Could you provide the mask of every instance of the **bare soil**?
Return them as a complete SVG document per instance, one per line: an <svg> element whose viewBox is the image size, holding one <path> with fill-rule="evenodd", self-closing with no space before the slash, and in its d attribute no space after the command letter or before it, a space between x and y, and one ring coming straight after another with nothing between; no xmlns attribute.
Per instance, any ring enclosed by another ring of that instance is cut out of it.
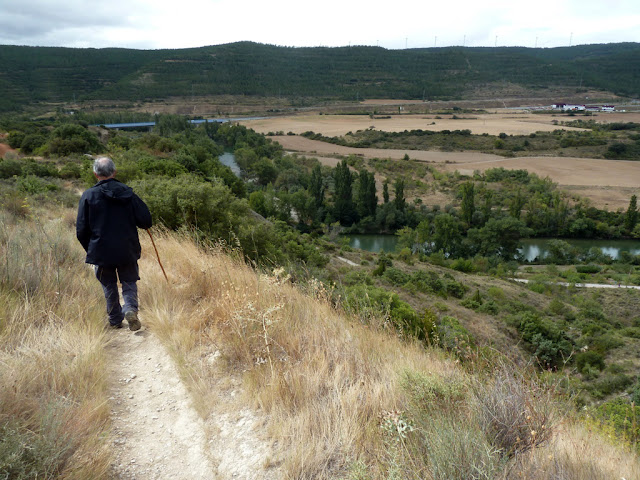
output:
<svg viewBox="0 0 640 480"><path fill-rule="evenodd" d="M252 411L227 409L222 411L213 410L206 420L202 419L195 410L191 396L168 353L151 331L147 330L142 319L143 328L134 333L125 328L108 332L112 337L109 343L112 417L112 441L115 462L112 466L112 478L125 480L178 479L209 479L272 480L278 475L273 471L264 471L264 465L269 457L269 449L257 436L259 420ZM231 403L221 398L220 405Z"/></svg>
<svg viewBox="0 0 640 480"><path fill-rule="evenodd" d="M16 150L11 148L8 144L2 143L0 143L0 159L5 157L5 154L9 152L16 153L18 152Z"/></svg>

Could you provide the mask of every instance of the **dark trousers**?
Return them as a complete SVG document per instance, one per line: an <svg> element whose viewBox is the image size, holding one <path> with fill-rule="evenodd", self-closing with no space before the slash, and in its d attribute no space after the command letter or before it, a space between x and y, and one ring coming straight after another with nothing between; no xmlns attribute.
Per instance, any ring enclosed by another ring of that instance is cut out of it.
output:
<svg viewBox="0 0 640 480"><path fill-rule="evenodd" d="M138 267L137 262L119 266L95 266L95 271L96 277L102 285L106 301L106 307L110 325L117 325L123 322L125 312L138 310L137 280L139 280ZM124 307L121 307L118 286L118 278L121 284L124 303Z"/></svg>

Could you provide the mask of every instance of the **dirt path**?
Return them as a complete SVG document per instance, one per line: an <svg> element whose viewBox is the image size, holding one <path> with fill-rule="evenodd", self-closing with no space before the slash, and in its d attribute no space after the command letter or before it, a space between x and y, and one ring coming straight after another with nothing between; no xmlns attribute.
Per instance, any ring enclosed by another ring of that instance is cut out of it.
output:
<svg viewBox="0 0 640 480"><path fill-rule="evenodd" d="M157 339L146 329L133 333L126 328L110 332L113 338L108 345L112 383L111 390L113 433L113 445L116 461L113 467L114 479L215 479L213 464L208 457L204 424L191 405L189 394L180 379L171 359Z"/></svg>
<svg viewBox="0 0 640 480"><path fill-rule="evenodd" d="M274 480L281 477L272 464L266 471L266 466L273 457L268 442L259 437L263 420L251 410L238 405L239 387L228 392L220 390L219 408L215 408L205 422L193 408L190 394L181 380L173 361L157 338L145 326L142 318L143 328L135 334L126 328L109 331L110 339L107 346L110 365L112 416L112 444L115 454L112 478L126 480L177 479L195 479Z"/></svg>

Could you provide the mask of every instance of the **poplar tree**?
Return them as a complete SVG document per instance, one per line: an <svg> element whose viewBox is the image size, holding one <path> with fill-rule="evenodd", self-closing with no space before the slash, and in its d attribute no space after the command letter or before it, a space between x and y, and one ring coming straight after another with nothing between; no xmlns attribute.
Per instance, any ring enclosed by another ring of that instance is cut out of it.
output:
<svg viewBox="0 0 640 480"><path fill-rule="evenodd" d="M385 204L389 203L390 198L389 197L389 190L388 186L389 184L388 179L386 179L383 185L383 201Z"/></svg>
<svg viewBox="0 0 640 480"><path fill-rule="evenodd" d="M334 181L335 185L334 200L334 217L343 225L349 226L357 220L357 213L353 201L353 195L352 190L353 178L346 160L342 160L334 169Z"/></svg>
<svg viewBox="0 0 640 480"><path fill-rule="evenodd" d="M316 209L319 209L323 206L324 200L325 187L323 181L320 165L316 165L313 169L311 175L309 189L310 193L314 199Z"/></svg>
<svg viewBox="0 0 640 480"><path fill-rule="evenodd" d="M638 221L637 196L632 194L630 201L625 217L625 227L628 232L632 232L634 229Z"/></svg>
<svg viewBox="0 0 640 480"><path fill-rule="evenodd" d="M404 195L404 180L399 179L395 182L394 187L395 193L394 204L397 210L404 213L406 206L406 201Z"/></svg>
<svg viewBox="0 0 640 480"><path fill-rule="evenodd" d="M358 212L361 218L369 216L371 217L375 217L378 199L376 193L375 179L374 174L363 169L360 173L358 178L357 199Z"/></svg>
<svg viewBox="0 0 640 480"><path fill-rule="evenodd" d="M462 220L469 226L471 226L474 212L475 212L475 190L473 182L467 182L462 185L462 193L461 216Z"/></svg>

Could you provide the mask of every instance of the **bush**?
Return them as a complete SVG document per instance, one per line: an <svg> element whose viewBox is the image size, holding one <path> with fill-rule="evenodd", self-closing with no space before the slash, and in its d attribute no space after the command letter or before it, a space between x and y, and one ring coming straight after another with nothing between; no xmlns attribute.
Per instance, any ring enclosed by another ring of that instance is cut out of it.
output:
<svg viewBox="0 0 640 480"><path fill-rule="evenodd" d="M593 413L594 419L602 424L611 426L621 439L631 444L634 444L640 441L640 422L638 416L637 407L633 406L621 398L604 403L596 408Z"/></svg>
<svg viewBox="0 0 640 480"><path fill-rule="evenodd" d="M560 328L557 324L545 319L534 313L530 312L523 312L510 321L515 323L525 342L529 344L532 352L542 367L551 368L557 368L563 365L564 361L569 358L572 351L572 342Z"/></svg>
<svg viewBox="0 0 640 480"><path fill-rule="evenodd" d="M578 273L595 274L600 272L603 268L598 265L580 265L576 267L577 274Z"/></svg>
<svg viewBox="0 0 640 480"><path fill-rule="evenodd" d="M4 421L0 426L0 478L13 479L57 478L75 447L71 441L69 435L62 431L62 425L57 424L55 419L44 419L53 424L39 426L35 429L21 425L15 420Z"/></svg>
<svg viewBox="0 0 640 480"><path fill-rule="evenodd" d="M607 374L602 376L590 387L592 395L596 398L603 398L615 393L623 391L628 387L633 384L633 380L626 374L619 374L613 375Z"/></svg>
<svg viewBox="0 0 640 480"><path fill-rule="evenodd" d="M489 314L494 316L498 314L500 311L500 309L497 303L492 300L489 300L485 302L479 307L477 311L481 313L484 313Z"/></svg>
<svg viewBox="0 0 640 480"><path fill-rule="evenodd" d="M604 356L598 352L587 350L587 351L578 353L575 358L577 370L581 373L585 373L589 367L594 367L601 371L605 368L605 363Z"/></svg>
<svg viewBox="0 0 640 480"><path fill-rule="evenodd" d="M0 159L0 179L6 179L11 178L14 176L20 176L22 173L22 162L14 160L4 159Z"/></svg>
<svg viewBox="0 0 640 480"><path fill-rule="evenodd" d="M511 457L527 451L548 441L552 436L554 423L552 395L550 391L544 388L533 378L529 379L516 373L512 367L504 365L499 371L492 382L487 386L477 385L474 390L479 422L489 441L506 456Z"/></svg>
<svg viewBox="0 0 640 480"><path fill-rule="evenodd" d="M385 270L383 274L383 278L385 278L388 282L394 286L401 286L405 284L410 280L410 276L402 271L396 268L390 267Z"/></svg>
<svg viewBox="0 0 640 480"><path fill-rule="evenodd" d="M453 261L451 265L452 269L466 273L471 273L475 271L475 267L474 262L470 259L458 258Z"/></svg>
<svg viewBox="0 0 640 480"><path fill-rule="evenodd" d="M454 297L459 299L462 298L468 289L468 287L454 280L447 282L446 287L446 292Z"/></svg>
<svg viewBox="0 0 640 480"><path fill-rule="evenodd" d="M467 329L460 324L459 320L454 317L448 316L443 316L440 320L437 326L437 333L439 342L442 347L455 352L464 356L469 348L475 346L475 341Z"/></svg>
<svg viewBox="0 0 640 480"><path fill-rule="evenodd" d="M415 286L418 291L425 293L442 294L446 293L444 283L435 272L418 271L412 274L411 279L411 283Z"/></svg>

